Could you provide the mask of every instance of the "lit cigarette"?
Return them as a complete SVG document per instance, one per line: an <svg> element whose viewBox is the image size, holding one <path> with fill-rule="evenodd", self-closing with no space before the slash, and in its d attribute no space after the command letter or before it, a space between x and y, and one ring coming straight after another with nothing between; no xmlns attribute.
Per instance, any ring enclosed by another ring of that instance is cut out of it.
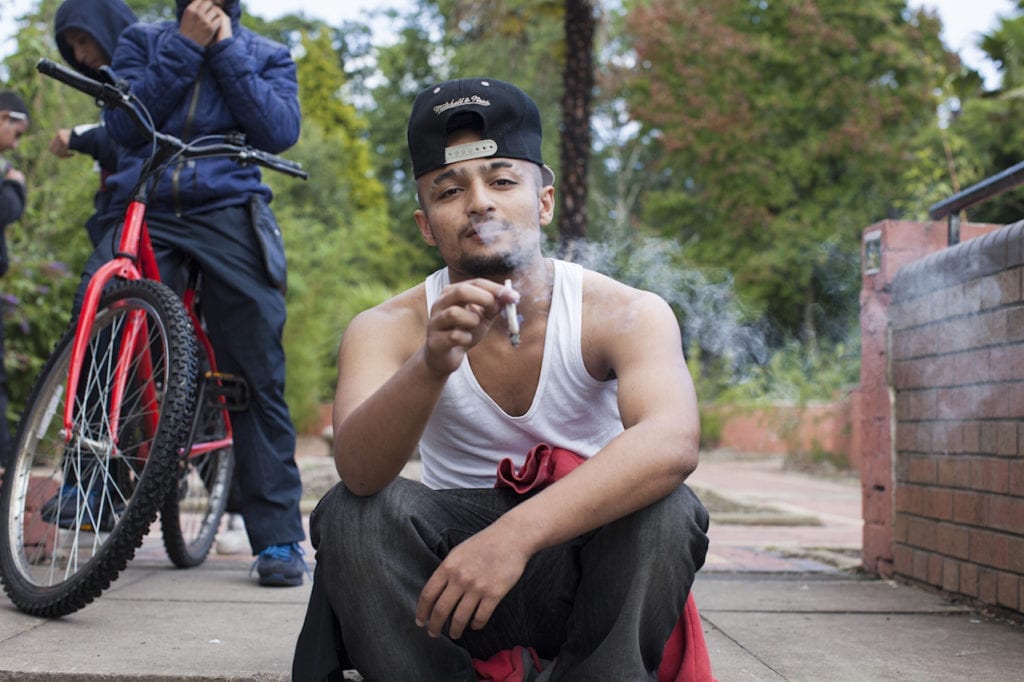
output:
<svg viewBox="0 0 1024 682"><path fill-rule="evenodd" d="M507 303L505 307L505 312L510 339L512 346L518 347L520 339L520 331L516 303ZM512 290L511 279L506 279L504 283L505 287Z"/></svg>

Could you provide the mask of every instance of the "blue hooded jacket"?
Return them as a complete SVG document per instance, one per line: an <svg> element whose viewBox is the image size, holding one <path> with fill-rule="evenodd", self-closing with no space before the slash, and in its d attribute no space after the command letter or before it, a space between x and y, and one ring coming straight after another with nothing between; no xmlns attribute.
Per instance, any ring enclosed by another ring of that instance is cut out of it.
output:
<svg viewBox="0 0 1024 682"><path fill-rule="evenodd" d="M65 32L69 29L77 29L90 35L104 52L109 62L114 53L118 38L125 28L137 22L136 14L121 0L65 0L57 10L54 24L55 38L59 51L66 62L77 71L91 78L100 79L99 72L77 60L73 49L66 39ZM94 158L105 172L109 173L116 169L119 150L116 144L110 139L102 125L76 126L70 137L69 148L75 151L88 154ZM97 199L97 211L102 203Z"/></svg>
<svg viewBox="0 0 1024 682"><path fill-rule="evenodd" d="M128 26L137 22L137 17L122 0L65 0L56 11L54 26L56 43L64 60L77 71L93 79L100 79L100 73L78 61L64 34L67 29L78 29L90 35L106 55L108 62L112 59L119 36Z"/></svg>
<svg viewBox="0 0 1024 682"><path fill-rule="evenodd" d="M232 36L206 48L181 35L177 22L132 25L122 34L111 65L118 78L128 82L134 94L145 104L157 129L190 141L207 134L243 133L250 146L279 154L297 142L301 126L296 67L287 48L240 26L241 8L237 0L226 0L224 8L232 21ZM210 158L179 163L164 174L148 202L151 210L185 215L246 203L251 195L260 194L268 203L272 195L256 165L242 166L227 158ZM110 135L127 149L116 173L107 180L113 196L110 208L122 212L151 148L124 111L114 109L103 114ZM179 20L189 1L177 0Z"/></svg>

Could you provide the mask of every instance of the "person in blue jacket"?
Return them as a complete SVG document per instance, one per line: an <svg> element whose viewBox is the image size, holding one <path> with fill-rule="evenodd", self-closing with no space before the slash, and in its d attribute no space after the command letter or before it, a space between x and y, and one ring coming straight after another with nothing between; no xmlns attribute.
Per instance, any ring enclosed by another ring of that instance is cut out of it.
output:
<svg viewBox="0 0 1024 682"><path fill-rule="evenodd" d="M136 14L121 0L65 0L57 10L54 23L55 39L62 58L75 70L91 78L101 79L99 68L110 64L119 36L124 29L137 21ZM106 178L117 169L118 147L110 138L101 122L58 129L49 146L51 152L62 158L69 158L76 152L87 154L95 160L100 174L100 186L94 197L95 212L86 222L86 229L93 247L98 245L104 228L109 225L103 220L109 206L110 194L106 187Z"/></svg>
<svg viewBox="0 0 1024 682"><path fill-rule="evenodd" d="M286 281L284 244L269 203L272 196L257 167L222 158L188 160L169 169L149 196L147 222L164 281L181 282L180 272L189 261L200 268L203 280L203 307L219 370L244 377L250 389L249 409L233 414L236 462L243 516L261 586L301 586L306 567L299 544L305 537L300 510L301 480L294 457L295 431L284 397L285 361L282 337L286 316L284 292ZM239 0L177 0L177 21L132 24L121 35L110 67L146 106L157 129L189 141L205 134L242 133L250 145L276 154L285 151L297 141L301 124L296 67L287 48L241 27ZM103 116L109 135L124 148L116 171L108 179L113 217L123 213L150 146L123 111L107 110ZM110 240L104 239L86 265L86 278L112 256Z"/></svg>

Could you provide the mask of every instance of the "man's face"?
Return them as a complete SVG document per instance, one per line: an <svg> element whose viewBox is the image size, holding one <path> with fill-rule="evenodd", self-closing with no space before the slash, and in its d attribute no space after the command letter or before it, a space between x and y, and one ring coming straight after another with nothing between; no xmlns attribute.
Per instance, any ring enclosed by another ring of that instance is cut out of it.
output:
<svg viewBox="0 0 1024 682"><path fill-rule="evenodd" d="M417 182L422 209L415 214L418 225L427 243L435 245L445 262L456 273L469 277L503 277L510 273L520 260L525 261L539 249L541 227L550 223L553 215L553 187L542 187L539 167L532 163L516 159L491 157L454 163L421 176ZM481 139L478 133L453 134L448 141L449 146Z"/></svg>
<svg viewBox="0 0 1024 682"><path fill-rule="evenodd" d="M97 70L103 66L108 65L110 60L108 56L91 35L79 29L69 28L64 33L64 38L72 49L77 61L92 69Z"/></svg>
<svg viewBox="0 0 1024 682"><path fill-rule="evenodd" d="M28 117L24 114L17 112L2 111L0 114L0 152L17 149L21 136L27 131L28 125Z"/></svg>

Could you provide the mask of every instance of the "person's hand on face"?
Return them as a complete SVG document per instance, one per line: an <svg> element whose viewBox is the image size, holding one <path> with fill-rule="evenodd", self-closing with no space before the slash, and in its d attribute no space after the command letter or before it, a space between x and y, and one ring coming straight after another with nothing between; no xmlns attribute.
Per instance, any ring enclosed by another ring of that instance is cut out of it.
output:
<svg viewBox="0 0 1024 682"><path fill-rule="evenodd" d="M226 13L221 6L223 1L219 2L212 0L194 0L184 9L179 26L179 31L183 36L204 47L208 47L227 38L231 37L232 33L230 17Z"/></svg>

